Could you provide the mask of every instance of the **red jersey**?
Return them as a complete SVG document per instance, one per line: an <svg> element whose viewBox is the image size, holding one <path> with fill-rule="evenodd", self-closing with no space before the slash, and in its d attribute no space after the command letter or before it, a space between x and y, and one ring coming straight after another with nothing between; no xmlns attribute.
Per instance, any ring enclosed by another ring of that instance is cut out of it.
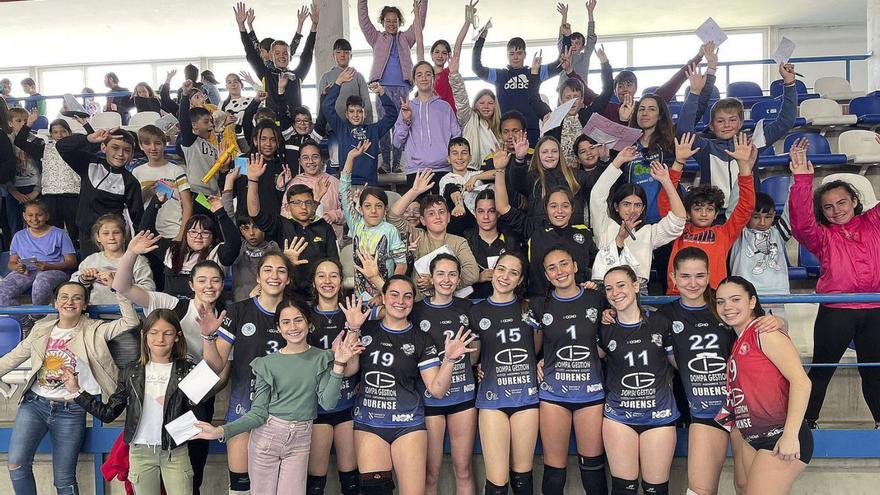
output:
<svg viewBox="0 0 880 495"><path fill-rule="evenodd" d="M449 68L444 68L441 72L437 73L435 80L434 89L435 94L445 101L450 104L454 113L457 114L457 107L453 95L452 89L449 80Z"/></svg>
<svg viewBox="0 0 880 495"><path fill-rule="evenodd" d="M789 383L772 361L763 353L753 320L747 327L734 344L728 363L726 384L727 392L726 406L716 417L720 424L732 419L746 441L776 435L783 429L787 416L789 388Z"/></svg>

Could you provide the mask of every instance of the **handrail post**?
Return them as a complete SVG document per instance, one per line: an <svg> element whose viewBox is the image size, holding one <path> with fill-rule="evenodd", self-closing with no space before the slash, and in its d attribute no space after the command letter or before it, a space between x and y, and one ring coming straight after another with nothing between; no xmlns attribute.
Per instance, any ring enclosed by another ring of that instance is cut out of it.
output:
<svg viewBox="0 0 880 495"><path fill-rule="evenodd" d="M851 61L847 58L845 61L845 79L850 82L851 76Z"/></svg>

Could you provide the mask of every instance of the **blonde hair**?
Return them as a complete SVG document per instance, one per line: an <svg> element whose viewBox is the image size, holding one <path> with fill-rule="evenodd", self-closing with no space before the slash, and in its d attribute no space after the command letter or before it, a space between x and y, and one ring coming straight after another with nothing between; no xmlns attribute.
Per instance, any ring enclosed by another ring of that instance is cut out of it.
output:
<svg viewBox="0 0 880 495"><path fill-rule="evenodd" d="M98 234L103 225L109 223L115 223L123 233L124 237L123 251L126 248L130 239L130 234L128 230L126 222L123 217L117 214L104 214L99 217L92 226L91 235L92 240L96 245L100 247L103 253L104 248L98 241Z"/></svg>
<svg viewBox="0 0 880 495"><path fill-rule="evenodd" d="M535 146L533 155L530 163L529 170L537 173L539 182L541 186L541 193L542 197L546 196L546 179L544 169L539 156L541 147L547 142L553 142L559 151L559 161L556 168L560 168L572 195L576 195L580 189L580 185L577 181L571 167L567 165L566 161L559 142L555 137L550 136L546 136L541 138Z"/></svg>
<svg viewBox="0 0 880 495"><path fill-rule="evenodd" d="M494 105L494 111L491 119L486 121L491 132L495 135L496 139L501 140L501 127L500 129L501 121L500 119L501 115L501 110L498 103L498 99L492 90L484 89L477 93L473 101L472 108L473 112L482 118L477 110L477 102L484 96L489 96L492 98Z"/></svg>

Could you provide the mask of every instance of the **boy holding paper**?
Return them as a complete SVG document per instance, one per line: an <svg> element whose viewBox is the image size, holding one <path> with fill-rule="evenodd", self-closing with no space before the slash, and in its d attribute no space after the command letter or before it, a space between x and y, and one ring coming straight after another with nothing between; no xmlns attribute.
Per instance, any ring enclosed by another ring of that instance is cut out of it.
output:
<svg viewBox="0 0 880 495"><path fill-rule="evenodd" d="M478 281L480 273L479 267L467 242L464 238L447 233L450 216L446 201L442 196L429 194L420 198L420 223L425 226L424 230L413 227L406 221L404 214L406 207L420 196L433 188L434 171L422 170L416 174L413 186L403 197L391 206L387 215L388 222L398 229L403 236L412 239L419 239L414 255L417 260L444 246L459 260L461 266L459 288L468 287ZM413 272L413 279L418 289L416 296L418 300L424 296L424 292L431 288L430 274Z"/></svg>
<svg viewBox="0 0 880 495"><path fill-rule="evenodd" d="M189 182L184 168L168 161L165 157L166 134L155 125L147 125L137 132L139 146L148 159L147 163L134 169L131 174L140 182L145 204L153 194L165 194L167 199L158 212L156 227L159 234L165 238L181 240L183 235L182 228L192 215L193 203Z"/></svg>

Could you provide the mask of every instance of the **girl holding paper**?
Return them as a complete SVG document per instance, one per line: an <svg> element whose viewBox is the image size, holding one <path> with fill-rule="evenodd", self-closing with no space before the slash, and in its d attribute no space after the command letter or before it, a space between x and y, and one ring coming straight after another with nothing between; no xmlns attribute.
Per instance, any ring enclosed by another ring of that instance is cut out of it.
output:
<svg viewBox="0 0 880 495"><path fill-rule="evenodd" d="M177 442L163 426L191 411L193 404L177 386L194 366L187 359L187 347L179 319L173 310L158 309L149 314L143 325L140 340L140 358L126 367L118 376L116 390L105 404L80 385L78 375L69 368L63 368L63 383L68 392L75 395L75 403L103 422L113 421L125 411L126 415L123 439L129 447L129 479L136 493L159 493L163 484L168 494L192 494L193 470L186 445Z"/></svg>

